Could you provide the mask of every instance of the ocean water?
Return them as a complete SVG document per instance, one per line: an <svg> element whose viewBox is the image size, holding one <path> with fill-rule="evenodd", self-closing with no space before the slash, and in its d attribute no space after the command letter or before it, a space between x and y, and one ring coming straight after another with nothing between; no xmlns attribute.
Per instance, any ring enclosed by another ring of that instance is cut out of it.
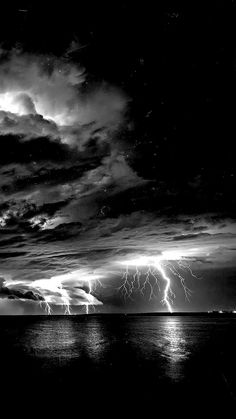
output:
<svg viewBox="0 0 236 419"><path fill-rule="evenodd" d="M92 316L0 316L1 393L3 398L19 396L20 401L30 400L42 408L46 401L61 407L69 406L74 413L82 409L105 409L108 404L121 411L128 408L134 412L143 409L152 413L161 410L180 412L188 410L217 411L236 407L236 318L232 317L195 316L111 315L97 315Z"/></svg>

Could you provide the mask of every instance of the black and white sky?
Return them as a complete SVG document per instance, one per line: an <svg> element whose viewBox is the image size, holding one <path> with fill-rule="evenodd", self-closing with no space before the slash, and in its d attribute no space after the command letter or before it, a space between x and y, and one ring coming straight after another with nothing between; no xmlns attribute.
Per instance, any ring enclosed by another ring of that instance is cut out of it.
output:
<svg viewBox="0 0 236 419"><path fill-rule="evenodd" d="M161 303L164 284L160 279L160 291L155 288L156 297L150 300L150 288L146 287L142 295L136 287L129 299L122 296L123 271L130 263L128 280L132 281L136 261L145 256L147 260L164 259L174 267L181 260L192 269L181 272L192 292L190 300L186 300L179 278L169 271L172 288L176 296L173 303L173 310L190 311L236 308L236 232L235 161L234 144L236 136L235 119L236 55L236 5L233 1L181 2L162 1L155 5L150 2L67 2L62 5L25 1L1 9L0 43L0 314L44 314L44 301L50 303L54 313L63 313L63 304L68 297L73 313L81 313L90 305L98 312L122 312L165 311L166 307ZM148 268L139 263L141 287Z"/></svg>

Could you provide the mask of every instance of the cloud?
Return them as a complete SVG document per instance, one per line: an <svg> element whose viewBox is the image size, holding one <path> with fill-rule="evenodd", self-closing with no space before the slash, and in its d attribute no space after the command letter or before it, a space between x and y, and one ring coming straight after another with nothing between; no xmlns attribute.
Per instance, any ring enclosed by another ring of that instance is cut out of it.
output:
<svg viewBox="0 0 236 419"><path fill-rule="evenodd" d="M133 171L124 155L124 145L119 138L119 128L124 129L127 98L120 90L103 82L91 86L87 85L85 71L64 57L44 56L24 53L18 50L8 52L2 51L0 63L0 129L2 153L0 155L0 192L3 204L0 216L1 227L7 226L12 230L17 224L21 231L30 227L44 230L68 223L80 223L104 213L101 208L109 208L103 203L107 196L114 196L123 191L138 187L146 182ZM57 208L53 214L48 214L45 208L56 204ZM30 204L32 211L26 210Z"/></svg>
<svg viewBox="0 0 236 419"><path fill-rule="evenodd" d="M178 250L185 254L193 249L191 254L192 262L199 260L213 260L216 253L221 245L217 261L218 265L225 262L227 253L227 263L232 263L235 254L226 249L232 248L235 241L235 233L230 235L229 231L235 231L235 226L232 222L228 222L227 228L222 229L198 217L194 220L184 216L172 220L164 217L158 217L150 212L134 212L134 213L113 218L94 217L85 219L81 222L71 222L69 217L66 223L47 225L48 215L44 220L40 218L41 225L35 227L23 220L24 215L8 226L2 227L0 242L1 252L4 257L1 260L1 271L4 276L9 274L13 281L21 280L28 281L33 287L33 282L44 278L49 280L56 276L65 275L73 271L77 272L72 288L81 284L81 277L89 278L92 272L97 275L102 275L102 281L109 282L115 275L119 277L120 271L115 262L121 260L129 259L137 254L153 255L154 256L163 252ZM204 231L208 235L192 234L197 226L204 226ZM50 215L49 220L56 216ZM185 231L186 240L182 235ZM182 237L181 241L174 238Z"/></svg>
<svg viewBox="0 0 236 419"><path fill-rule="evenodd" d="M9 225L2 228L0 242L2 257L1 262L1 271L6 281L4 286L10 289L20 291L23 297L28 290L42 296L52 307L65 305L63 290L72 306L95 305L100 305L104 302L115 301L120 298L117 289L121 282L122 271L126 261L135 259L142 256L153 257L176 254L181 255L190 263L194 273L218 266L232 266L235 262L235 255L234 246L236 235L228 232L236 230L234 224L229 219L227 226L217 225L204 218L198 216L194 219L184 216L170 219L163 217L158 217L150 212L136 212L114 218L93 217L81 223L70 222L45 229L25 225L22 220L20 225ZM28 207L28 213L36 209Z"/></svg>
<svg viewBox="0 0 236 419"><path fill-rule="evenodd" d="M0 65L0 135L14 134L23 136L25 140L40 136L47 136L78 147L83 148L94 131L99 132L99 141L109 141L109 133L118 129L123 120L127 102L125 95L119 90L103 82L99 85L85 89L86 77L84 70L77 65L70 62L64 57L58 58L51 55L37 55L24 53L16 49L9 52L2 51Z"/></svg>
<svg viewBox="0 0 236 419"><path fill-rule="evenodd" d="M40 279L32 281L22 279L16 281L0 279L0 298L28 300L43 302L51 305L49 306L69 306L92 305L102 305L102 302L98 298L94 296L90 289L90 281L95 281L100 277L92 275L87 269L80 269L82 270L75 271L45 279Z"/></svg>
<svg viewBox="0 0 236 419"><path fill-rule="evenodd" d="M26 93L20 93L15 96L15 98L13 95L12 99L11 106L16 107L16 113L25 114L31 114L33 115L37 113L32 98Z"/></svg>
<svg viewBox="0 0 236 419"><path fill-rule="evenodd" d="M26 291L22 291L14 287L15 286L8 287L5 285L6 281L2 278L0 278L0 298L15 299L27 300L38 301L45 301L43 296L38 293L36 293L31 290Z"/></svg>
<svg viewBox="0 0 236 419"><path fill-rule="evenodd" d="M173 240L176 241L183 241L187 240L196 239L207 237L211 236L210 235L209 233L202 233L196 234L198 233L194 233L192 234L182 234L174 237Z"/></svg>
<svg viewBox="0 0 236 419"><path fill-rule="evenodd" d="M2 111L0 106L0 135L14 135L21 136L24 140L28 140L33 138L44 137L49 137L55 140L60 138L60 134L58 128L54 122L46 119L41 115L37 114L33 115L21 115L4 111Z"/></svg>
<svg viewBox="0 0 236 419"><path fill-rule="evenodd" d="M125 94L115 87L103 82L90 85L84 70L64 57L59 58L49 55L28 54L18 50L12 50L1 54L0 63L0 226L1 231L0 242L1 275L5 278L1 285L1 298L36 302L44 301L56 306L65 305L65 298L74 306L87 305L101 305L103 301L117 301L117 291L122 269L120 263L143 255L152 257L175 253L184 255L198 270L207 265L228 263L233 265L235 243L236 229L233 218L220 217L213 212L206 214L204 206L199 210L198 201L202 203L202 178L196 185L186 180L186 189L182 182L156 179L150 181L144 178L142 162L134 169L137 162L135 144L128 132L127 108L128 100ZM194 202L197 207L196 214L192 208Z"/></svg>

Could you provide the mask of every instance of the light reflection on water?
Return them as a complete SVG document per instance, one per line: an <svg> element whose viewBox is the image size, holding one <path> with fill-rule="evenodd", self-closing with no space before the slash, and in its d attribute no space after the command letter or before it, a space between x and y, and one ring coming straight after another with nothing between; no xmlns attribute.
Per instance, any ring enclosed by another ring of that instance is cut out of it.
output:
<svg viewBox="0 0 236 419"><path fill-rule="evenodd" d="M140 353L140 359L155 363L155 366L161 375L166 376L174 380L183 378L185 365L188 360L191 356L192 346L199 337L197 332L195 331L191 334L192 325L186 326L185 321L179 317L154 317L156 316L150 317L147 316L135 324L130 324L129 335L133 334L132 344L135 348L135 351Z"/></svg>
<svg viewBox="0 0 236 419"><path fill-rule="evenodd" d="M0 352L3 365L1 371L3 377L2 381L7 388L11 388L13 382L17 389L22 385L23 390L29 386L35 393L35 385L38 386L40 396L44 387L51 398L51 391L55 388L57 394L68 394L69 400L73 400L70 395L81 396L81 400L87 400L85 404L88 408L98 393L97 406L105 400L114 400L114 406L127 398L138 407L141 399L145 402L145 409L150 402L158 412L161 404L170 409L170 402L175 407L190 398L191 406L195 406L199 400L203 400L202 407L209 399L209 389L211 396L208 406L212 407L216 399L226 392L225 379L222 381L222 372L234 390L236 373L235 356L236 346L234 337L236 332L236 319L190 316L153 316L149 315L111 316L103 316L44 317L13 317L0 319L0 333L1 339ZM223 406L227 405L227 400L223 398Z"/></svg>
<svg viewBox="0 0 236 419"><path fill-rule="evenodd" d="M163 356L168 358L171 362L175 363L188 357L189 353L187 349L187 343L184 329L181 321L177 319L166 318L163 327L163 337L161 346L163 350Z"/></svg>
<svg viewBox="0 0 236 419"><path fill-rule="evenodd" d="M180 319L165 318L162 328L163 328L163 335L161 339L161 347L162 351L161 356L166 359L165 374L167 376L173 380L179 380L184 378L184 366L190 354L188 348L186 336L186 332Z"/></svg>
<svg viewBox="0 0 236 419"><path fill-rule="evenodd" d="M73 326L70 322L60 321L62 322L49 323L44 325L43 328L41 324L36 330L30 330L29 338L30 346L34 352L35 350L38 355L41 352L50 357L56 349L57 353L62 352L66 355L66 351L74 346L76 341L76 337L74 333Z"/></svg>
<svg viewBox="0 0 236 419"><path fill-rule="evenodd" d="M84 356L95 359L100 357L103 349L103 344L104 340L100 323L95 321L91 323L78 324L68 318L55 321L47 322L43 321L35 327L29 329L27 335L24 339L29 350L33 356L49 358L54 358L56 357L72 359Z"/></svg>
<svg viewBox="0 0 236 419"><path fill-rule="evenodd" d="M206 342L207 336L203 330L207 329L195 321L191 322L180 317L150 316L142 317L130 317L115 319L92 317L85 318L73 317L41 319L27 327L18 344L23 346L30 357L44 359L47 364L51 362L56 365L59 361L70 367L70 363L77 360L82 363L86 362L101 368L108 363L112 365L124 365L136 367L136 363L143 368L147 365L155 365L156 373L174 380L183 378L186 364L202 341Z"/></svg>

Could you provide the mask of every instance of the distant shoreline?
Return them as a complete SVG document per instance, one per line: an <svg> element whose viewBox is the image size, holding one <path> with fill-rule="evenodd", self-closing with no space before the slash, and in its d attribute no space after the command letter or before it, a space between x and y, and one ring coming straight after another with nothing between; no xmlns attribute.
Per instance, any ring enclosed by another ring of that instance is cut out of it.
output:
<svg viewBox="0 0 236 419"><path fill-rule="evenodd" d="M217 312L175 312L171 313L165 312L158 312L132 313L91 313L87 314L83 313L66 315L64 314L49 314L51 315L43 314L25 314L27 315L4 314L0 315L0 318L9 317L43 317L41 318L50 317L106 317L130 317L135 316L139 317L144 316L151 316L149 317L158 316L156 317L163 316L167 317L186 316L193 316L198 317L196 316L215 317L236 317L236 313L224 312L223 313Z"/></svg>

